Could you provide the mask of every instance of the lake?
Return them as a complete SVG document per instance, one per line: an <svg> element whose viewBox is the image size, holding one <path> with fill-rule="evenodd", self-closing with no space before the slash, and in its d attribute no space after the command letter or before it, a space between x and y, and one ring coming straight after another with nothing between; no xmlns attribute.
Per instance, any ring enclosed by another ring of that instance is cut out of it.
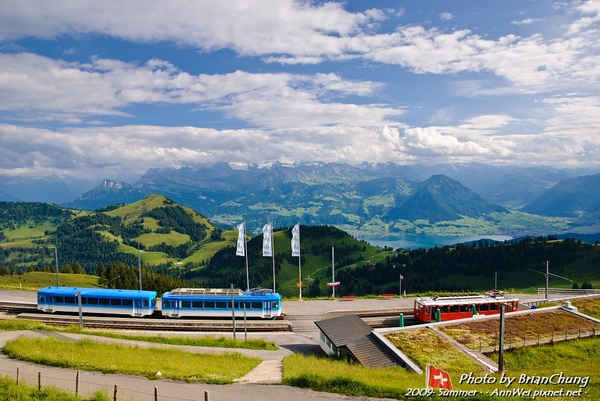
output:
<svg viewBox="0 0 600 401"><path fill-rule="evenodd" d="M498 235L472 236L459 237L453 236L432 236L416 235L414 236L396 236L374 237L376 238L366 237L361 239L373 245L381 247L392 247L394 250L400 248L408 249L425 248L432 248L436 246L455 245L453 244L482 240L480 239L485 239L502 242L506 240L510 240L514 237Z"/></svg>

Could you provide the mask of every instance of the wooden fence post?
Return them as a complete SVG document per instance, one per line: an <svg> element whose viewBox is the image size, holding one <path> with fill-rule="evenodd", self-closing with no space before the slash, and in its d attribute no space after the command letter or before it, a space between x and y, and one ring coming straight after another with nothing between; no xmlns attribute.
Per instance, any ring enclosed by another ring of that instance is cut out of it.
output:
<svg viewBox="0 0 600 401"><path fill-rule="evenodd" d="M204 392L204 400L206 401L210 401L209 393L206 389Z"/></svg>
<svg viewBox="0 0 600 401"><path fill-rule="evenodd" d="M38 391L41 391L41 371L38 371Z"/></svg>
<svg viewBox="0 0 600 401"><path fill-rule="evenodd" d="M113 401L118 401L118 386L116 383L114 386Z"/></svg>
<svg viewBox="0 0 600 401"><path fill-rule="evenodd" d="M154 390L154 400L157 401L158 401L158 389L155 385Z"/></svg>
<svg viewBox="0 0 600 401"><path fill-rule="evenodd" d="M19 386L19 382L20 370L19 366L17 366L16 381L16 385Z"/></svg>

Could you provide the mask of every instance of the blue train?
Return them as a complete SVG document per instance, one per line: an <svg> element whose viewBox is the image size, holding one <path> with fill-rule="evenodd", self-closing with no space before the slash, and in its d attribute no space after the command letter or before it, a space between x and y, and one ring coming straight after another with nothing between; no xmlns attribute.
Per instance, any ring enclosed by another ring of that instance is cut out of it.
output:
<svg viewBox="0 0 600 401"><path fill-rule="evenodd" d="M81 287L55 287L43 287L37 294L37 308L45 312L71 312L78 313L79 309L78 294L81 294L81 305L83 313L128 315L138 317L150 315L155 312L157 292L153 291L110 289L87 288Z"/></svg>
<svg viewBox="0 0 600 401"><path fill-rule="evenodd" d="M137 317L152 315L157 309L157 293L153 291L90 288L78 287L55 287L44 287L37 293L37 308L44 312L64 312L79 313L78 294L81 294L81 307L83 313L115 315L126 315ZM168 317L197 317L208 318L231 317L232 289L179 288L163 294L162 301L162 315ZM244 315L244 308L247 318L276 318L282 316L281 303L281 295L268 290L255 290L244 292L240 290L233 291L235 313L239 316Z"/></svg>
<svg viewBox="0 0 600 401"><path fill-rule="evenodd" d="M248 291L225 289L179 288L163 294L162 299L162 315L169 317L198 317L219 318L232 316L232 297L235 314L241 317L244 313L247 318L276 318L282 316L281 303L281 295L265 289L259 289Z"/></svg>

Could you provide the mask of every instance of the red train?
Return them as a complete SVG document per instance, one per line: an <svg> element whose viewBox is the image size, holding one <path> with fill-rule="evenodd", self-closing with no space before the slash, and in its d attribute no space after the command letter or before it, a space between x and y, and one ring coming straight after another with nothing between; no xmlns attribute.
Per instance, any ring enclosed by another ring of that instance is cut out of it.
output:
<svg viewBox="0 0 600 401"><path fill-rule="evenodd" d="M453 296L422 298L417 298L414 303L414 316L418 319L424 322L436 322L467 318L477 315L488 315L499 314L501 305L505 305L505 312L511 312L519 310L519 301L517 298L507 297L500 292L490 292L485 295L463 296Z"/></svg>

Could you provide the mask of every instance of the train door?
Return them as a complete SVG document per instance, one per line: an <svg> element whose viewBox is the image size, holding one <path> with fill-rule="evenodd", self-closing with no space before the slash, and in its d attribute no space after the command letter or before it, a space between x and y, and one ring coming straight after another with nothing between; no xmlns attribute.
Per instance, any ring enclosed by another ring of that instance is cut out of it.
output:
<svg viewBox="0 0 600 401"><path fill-rule="evenodd" d="M180 301L176 300L172 300L170 301L171 305L171 311L172 311L170 316L173 317L179 317L179 313Z"/></svg>
<svg viewBox="0 0 600 401"><path fill-rule="evenodd" d="M38 309L39 309L45 312L52 312L52 298L54 298L50 295L38 295Z"/></svg>
<svg viewBox="0 0 600 401"><path fill-rule="evenodd" d="M263 317L266 318L271 318L272 316L272 310L271 301L265 301L263 304Z"/></svg>
<svg viewBox="0 0 600 401"><path fill-rule="evenodd" d="M141 299L135 299L133 303L133 312L134 316L142 316L143 312L142 301Z"/></svg>

